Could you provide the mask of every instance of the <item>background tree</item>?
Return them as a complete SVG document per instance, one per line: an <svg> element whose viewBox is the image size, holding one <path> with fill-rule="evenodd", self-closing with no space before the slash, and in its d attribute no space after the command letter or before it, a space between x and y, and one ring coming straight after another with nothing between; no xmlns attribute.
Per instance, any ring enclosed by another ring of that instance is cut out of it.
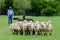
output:
<svg viewBox="0 0 60 40"><path fill-rule="evenodd" d="M36 14L37 16L42 15L40 16L45 15L40 12L44 9L45 12L46 8L49 9L51 8L52 9L51 12L53 9L56 10L58 9L55 9L59 6L59 2L58 2L54 0L31 0L32 10L32 12ZM51 15L50 14L52 14L52 16L57 14L57 13L57 10L56 12L56 13L54 12L55 13L51 13L49 14L48 12L48 11L46 12L50 15L47 16Z"/></svg>
<svg viewBox="0 0 60 40"><path fill-rule="evenodd" d="M0 14L4 13L2 9L4 9L4 5L5 7L4 2L6 0L0 0Z"/></svg>
<svg viewBox="0 0 60 40"><path fill-rule="evenodd" d="M54 16L54 15L56 12L56 10L50 7L47 7L41 10L41 15L44 16Z"/></svg>
<svg viewBox="0 0 60 40"><path fill-rule="evenodd" d="M31 15L29 14L37 16L44 16L42 15L47 16L45 15L50 16L59 16L60 14L60 0L0 0L0 10L2 10L2 14L7 14L7 10L10 5L14 10L16 15L20 15L21 13L21 15L25 14L26 15ZM48 10L49 10L49 11L48 12ZM44 12L45 12L45 13L44 14ZM49 12L51 13L48 13ZM47 13L47 14L46 15L46 13Z"/></svg>
<svg viewBox="0 0 60 40"><path fill-rule="evenodd" d="M23 14L24 15L25 14L25 10L27 10L31 9L31 5L29 0L15 0L13 4L14 4L15 12L18 14Z"/></svg>

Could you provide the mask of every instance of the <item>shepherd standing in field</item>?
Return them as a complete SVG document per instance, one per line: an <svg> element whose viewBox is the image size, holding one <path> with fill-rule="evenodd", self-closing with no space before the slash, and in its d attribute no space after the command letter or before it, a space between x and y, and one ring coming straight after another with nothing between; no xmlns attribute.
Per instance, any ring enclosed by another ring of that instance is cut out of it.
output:
<svg viewBox="0 0 60 40"><path fill-rule="evenodd" d="M9 25L12 24L12 18L14 14L14 12L12 8L13 7L9 7L8 12L7 10L8 18L8 23Z"/></svg>

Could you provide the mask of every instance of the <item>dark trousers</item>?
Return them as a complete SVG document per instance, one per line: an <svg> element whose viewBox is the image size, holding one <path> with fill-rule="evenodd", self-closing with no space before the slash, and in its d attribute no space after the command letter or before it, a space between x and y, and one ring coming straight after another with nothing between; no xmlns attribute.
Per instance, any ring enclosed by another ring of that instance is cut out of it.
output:
<svg viewBox="0 0 60 40"><path fill-rule="evenodd" d="M8 17L8 23L9 25L12 24L12 17L14 16L10 15Z"/></svg>

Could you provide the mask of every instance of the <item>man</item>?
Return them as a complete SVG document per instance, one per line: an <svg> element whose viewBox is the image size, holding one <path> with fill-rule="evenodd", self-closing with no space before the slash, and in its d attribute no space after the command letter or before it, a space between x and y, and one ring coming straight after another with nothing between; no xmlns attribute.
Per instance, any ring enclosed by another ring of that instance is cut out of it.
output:
<svg viewBox="0 0 60 40"><path fill-rule="evenodd" d="M12 24L12 18L14 14L14 12L12 8L10 6L7 12L8 16L8 23L9 25Z"/></svg>

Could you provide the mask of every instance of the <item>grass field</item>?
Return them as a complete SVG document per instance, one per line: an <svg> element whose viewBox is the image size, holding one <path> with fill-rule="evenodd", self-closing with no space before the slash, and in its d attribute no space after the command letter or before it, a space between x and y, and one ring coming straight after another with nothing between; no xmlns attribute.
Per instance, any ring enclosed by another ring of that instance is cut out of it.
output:
<svg viewBox="0 0 60 40"><path fill-rule="evenodd" d="M39 21L42 22L42 21L48 21L48 20L51 20L53 25L53 35L50 35L49 37L47 36L38 35L38 36L32 35L32 36L31 35L10 35L10 32L9 32L9 25L7 24L8 19L7 19L8 17L7 16L0 16L0 40L60 40L60 16L54 16L54 17L42 17L42 16L35 17L35 16L26 16L30 18L33 18L34 20L37 21L37 20ZM14 22L17 22L13 20L13 24ZM15 17L19 17L19 16L15 16ZM21 17L21 16L20 16Z"/></svg>

